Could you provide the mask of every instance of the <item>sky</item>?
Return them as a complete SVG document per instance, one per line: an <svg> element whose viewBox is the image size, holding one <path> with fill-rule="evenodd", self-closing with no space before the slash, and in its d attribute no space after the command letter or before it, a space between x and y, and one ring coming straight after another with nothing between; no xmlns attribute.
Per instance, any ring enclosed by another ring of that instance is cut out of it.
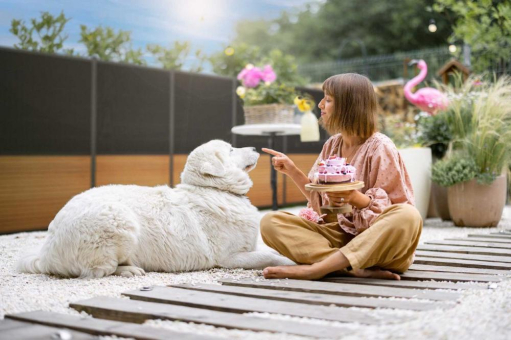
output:
<svg viewBox="0 0 511 340"><path fill-rule="evenodd" d="M199 48L208 55L222 50L235 35L235 22L244 19L269 19L278 17L283 11L295 13L307 3L318 3L322 0L0 0L0 46L12 47L18 39L9 31L12 19L22 19L28 22L32 18L39 18L42 11L47 11L56 16L62 11L71 19L66 25L66 31L69 36L65 44L65 48L72 48L81 55L86 49L79 43L80 25L85 25L91 28L101 25L130 31L134 48L144 48L148 44L158 44L169 47L176 40L182 41L186 40L192 42L192 50Z"/></svg>

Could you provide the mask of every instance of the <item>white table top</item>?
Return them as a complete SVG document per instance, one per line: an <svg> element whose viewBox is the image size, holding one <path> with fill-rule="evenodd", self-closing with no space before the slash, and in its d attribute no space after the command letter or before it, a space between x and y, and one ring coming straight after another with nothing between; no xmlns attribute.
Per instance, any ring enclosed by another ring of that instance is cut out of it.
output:
<svg viewBox="0 0 511 340"><path fill-rule="evenodd" d="M268 135L273 132L280 136L285 135L299 135L301 131L301 124L249 124L247 125L241 125L233 127L231 130L232 133L242 135Z"/></svg>

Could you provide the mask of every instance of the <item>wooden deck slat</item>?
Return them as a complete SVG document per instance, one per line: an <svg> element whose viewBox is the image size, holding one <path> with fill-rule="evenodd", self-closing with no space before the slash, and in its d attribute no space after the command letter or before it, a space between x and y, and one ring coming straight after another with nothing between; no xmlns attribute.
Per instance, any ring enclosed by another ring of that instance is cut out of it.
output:
<svg viewBox="0 0 511 340"><path fill-rule="evenodd" d="M508 236L507 234L497 234L491 233L493 234L468 234L469 239L470 238L472 237L485 238L498 239L507 240L511 239L511 235Z"/></svg>
<svg viewBox="0 0 511 340"><path fill-rule="evenodd" d="M471 274L494 275L511 275L511 270L484 269L479 268L461 267L447 266L431 265L419 264L415 263L408 269L414 271L426 271L439 272L460 273Z"/></svg>
<svg viewBox="0 0 511 340"><path fill-rule="evenodd" d="M480 255L472 254L464 254L447 252L435 251L427 251L419 249L415 251L416 256L427 257L443 258L456 259L470 260L481 261L495 262L506 263L511 263L511 257L503 256Z"/></svg>
<svg viewBox="0 0 511 340"><path fill-rule="evenodd" d="M441 266L467 267L472 268L481 268L505 270L511 270L511 263L499 262L489 262L473 260L452 259L446 258L426 257L420 256L416 256L413 264L419 264Z"/></svg>
<svg viewBox="0 0 511 340"><path fill-rule="evenodd" d="M467 238L448 238L444 240L449 241L461 241L480 242L485 242L498 243L511 244L511 238L509 239L494 238L486 237L469 237Z"/></svg>
<svg viewBox="0 0 511 340"><path fill-rule="evenodd" d="M500 249L511 249L511 244L502 243L486 242L479 242L467 240L460 241L444 240L434 240L436 241L431 241L425 242L425 244L440 245L460 246L475 247L495 248Z"/></svg>
<svg viewBox="0 0 511 340"><path fill-rule="evenodd" d="M457 282L499 282L505 278L503 277L491 275L470 274L456 273L444 273L438 272L418 271L409 270L403 274L400 274L402 280L435 280Z"/></svg>
<svg viewBox="0 0 511 340"><path fill-rule="evenodd" d="M453 246L431 245L421 245L416 249L421 250L430 251L449 252L465 254L489 255L494 256L504 256L508 257L511 256L511 249L501 249L491 248L475 247Z"/></svg>
<svg viewBox="0 0 511 340"><path fill-rule="evenodd" d="M381 297L389 297L412 298L425 299L441 301L456 301L461 295L453 292L439 292L427 290L414 290L402 288L371 286L364 286L356 284L344 284L316 281L290 280L261 280L257 281L253 279L248 278L239 280L221 280L221 284L258 288L295 291L326 294L352 296Z"/></svg>
<svg viewBox="0 0 511 340"><path fill-rule="evenodd" d="M511 237L511 230L504 230L506 231L496 232L491 232L490 235L497 235L503 237Z"/></svg>
<svg viewBox="0 0 511 340"><path fill-rule="evenodd" d="M77 316L43 311L29 312L5 316L10 319L45 325L55 327L62 327L96 335L113 335L121 337L140 339L170 339L197 340L218 339L214 337L196 334L179 332L170 330L130 323L92 318L87 317L85 318Z"/></svg>
<svg viewBox="0 0 511 340"><path fill-rule="evenodd" d="M288 291L263 289L247 287L201 284L197 285L185 284L171 286L173 287L232 295L279 301L302 303L327 306L334 305L341 307L383 308L387 308L411 310L421 311L434 309L451 307L453 304L444 304L437 302L424 302L402 301L386 300L373 298L342 296L335 296L324 294L318 294Z"/></svg>
<svg viewBox="0 0 511 340"><path fill-rule="evenodd" d="M0 340L23 340L27 339L34 340L45 340L60 339L57 334L60 332L64 332L71 335L72 339L85 340L97 339L97 337L89 334L61 328L52 327L13 320L0 320Z"/></svg>
<svg viewBox="0 0 511 340"><path fill-rule="evenodd" d="M318 325L311 325L293 321L277 320L231 313L166 304L108 297L96 297L91 299L85 300L70 304L70 307L78 311L83 311L98 318L128 322L142 323L149 319L173 320L211 325L224 328L283 333L305 336L334 338L342 334L348 334L352 332L349 328Z"/></svg>
<svg viewBox="0 0 511 340"><path fill-rule="evenodd" d="M463 284L442 282L426 281L403 281L376 279L364 278L348 277L340 276L338 277L328 277L321 280L327 282L336 282L341 283L371 285L391 287L396 287L412 289L447 289L456 290L477 289L482 290L488 289L488 285L480 283L469 283Z"/></svg>
<svg viewBox="0 0 511 340"><path fill-rule="evenodd" d="M136 300L171 304L196 308L202 308L233 313L247 313L254 312L280 314L342 322L356 322L364 324L377 324L380 322L366 313L357 311L343 310L335 310L334 313L330 307L318 306L313 306L301 303L274 301L270 303L262 299L229 295L200 291L194 291L180 288L160 287L155 286L152 290L148 291L134 290L122 294Z"/></svg>

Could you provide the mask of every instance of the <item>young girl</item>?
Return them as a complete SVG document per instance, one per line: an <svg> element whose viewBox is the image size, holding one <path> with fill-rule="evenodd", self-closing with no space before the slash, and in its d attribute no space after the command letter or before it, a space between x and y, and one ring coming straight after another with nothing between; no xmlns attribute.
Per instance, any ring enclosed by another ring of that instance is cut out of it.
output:
<svg viewBox="0 0 511 340"><path fill-rule="evenodd" d="M415 207L411 183L403 162L393 142L386 136L375 131L376 98L372 84L366 77L356 74L342 74L328 78L323 85L324 97L319 104L322 125L332 136L324 145L321 153L307 176L297 168L291 159L284 154L270 149L262 150L273 155L272 162L275 169L291 178L308 200L308 206L320 214L320 205L340 206L349 202L353 207L352 213L338 215L338 222L319 224L286 212L272 212L264 216L261 222L261 234L265 243L300 265L264 268L264 278L318 279L334 271L346 270L354 276L400 280L398 273L404 273L413 262L413 254L418 244L422 228L422 218ZM360 190L321 193L305 191L305 185L312 182L319 161L332 155L342 156L357 169L356 179L364 182L365 187Z"/></svg>

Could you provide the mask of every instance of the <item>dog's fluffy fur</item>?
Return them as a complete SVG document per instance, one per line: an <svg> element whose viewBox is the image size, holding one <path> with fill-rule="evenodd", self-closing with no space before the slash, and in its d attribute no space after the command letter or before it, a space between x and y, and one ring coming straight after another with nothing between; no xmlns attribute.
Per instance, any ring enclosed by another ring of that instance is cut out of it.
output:
<svg viewBox="0 0 511 340"><path fill-rule="evenodd" d="M49 226L47 238L39 251L27 255L20 260L18 268L21 272L54 274L67 277L102 277L113 274L125 276L142 275L146 271L172 272L202 270L214 267L258 269L272 265L294 264L291 260L272 252L255 250L260 217L258 212L245 195L253 184L247 173L254 168L259 156L254 148L233 148L226 142L215 140L197 147L189 156L181 177L181 183L174 190L166 186L146 187L131 185L111 185L91 189L72 198L58 213Z"/></svg>

